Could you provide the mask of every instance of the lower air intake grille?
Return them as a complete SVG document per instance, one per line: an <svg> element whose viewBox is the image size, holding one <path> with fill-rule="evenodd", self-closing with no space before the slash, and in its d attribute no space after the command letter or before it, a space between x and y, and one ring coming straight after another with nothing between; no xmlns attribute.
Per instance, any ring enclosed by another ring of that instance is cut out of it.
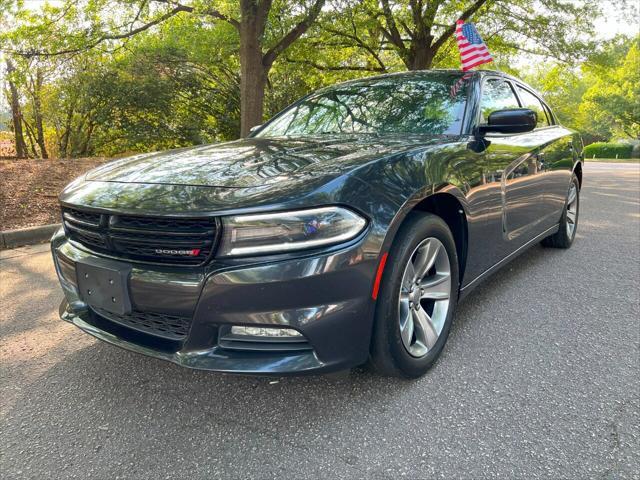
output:
<svg viewBox="0 0 640 480"><path fill-rule="evenodd" d="M191 323L191 318L170 315L152 312L143 312L135 311L129 314L123 315L114 314L100 308L92 307L95 313L108 320L133 329L169 340L183 340L188 334Z"/></svg>

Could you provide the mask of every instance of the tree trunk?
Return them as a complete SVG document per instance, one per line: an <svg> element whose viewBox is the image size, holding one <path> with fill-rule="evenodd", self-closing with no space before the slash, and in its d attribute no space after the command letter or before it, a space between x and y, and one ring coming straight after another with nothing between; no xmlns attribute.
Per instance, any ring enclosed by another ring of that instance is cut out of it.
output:
<svg viewBox="0 0 640 480"><path fill-rule="evenodd" d="M68 158L68 150L69 142L71 134L72 126L73 114L73 110L74 109L70 108L67 113L66 119L63 132L60 138L59 145L60 152L59 153L59 158Z"/></svg>
<svg viewBox="0 0 640 480"><path fill-rule="evenodd" d="M93 131L94 131L95 125L93 122L90 122L88 126L88 127L85 139L81 147L80 152L80 156L84 156L82 157L88 156L90 143Z"/></svg>
<svg viewBox="0 0 640 480"><path fill-rule="evenodd" d="M36 147L36 142L34 138L34 134L33 129L29 123L23 118L23 124L24 124L27 135L27 136L33 157L34 158L38 158L38 153Z"/></svg>
<svg viewBox="0 0 640 480"><path fill-rule="evenodd" d="M12 121L15 140L15 149L17 158L26 158L26 153L27 149L22 126L22 115L17 88L14 82L10 78L15 69L11 61L6 59L7 71L9 78L8 82L10 91L11 99Z"/></svg>
<svg viewBox="0 0 640 480"><path fill-rule="evenodd" d="M42 71L37 67L36 78L33 94L34 104L34 112L36 132L37 135L36 140L40 150L41 156L44 160L48 158L48 154L46 148L43 127L43 120L42 118L40 93L43 81Z"/></svg>
<svg viewBox="0 0 640 480"><path fill-rule="evenodd" d="M242 12L242 21L239 28L240 38L240 54L241 72L240 85L241 107L241 136L246 137L250 132L251 128L262 123L263 119L263 105L268 69L263 64L263 57L260 38L264 27L259 24L264 20L259 18L256 12L248 8Z"/></svg>
<svg viewBox="0 0 640 480"><path fill-rule="evenodd" d="M410 70L426 70L431 68L433 63L434 55L430 47L430 40L412 44L410 50L410 59L407 68Z"/></svg>

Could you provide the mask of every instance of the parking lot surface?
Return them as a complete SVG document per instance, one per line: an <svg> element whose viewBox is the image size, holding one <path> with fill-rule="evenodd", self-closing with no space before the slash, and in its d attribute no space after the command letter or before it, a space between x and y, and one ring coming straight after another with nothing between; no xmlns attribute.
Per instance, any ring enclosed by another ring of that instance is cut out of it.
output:
<svg viewBox="0 0 640 480"><path fill-rule="evenodd" d="M46 245L0 252L0 478L211 478L364 479L500 478L607 479L640 477L640 292L640 169L638 164L586 164L578 236L570 251L532 248L472 293L460 306L448 344L437 365L423 378L413 381L384 378L360 369L333 376L271 378L239 377L185 369L103 344L58 319L57 310L61 295Z"/></svg>

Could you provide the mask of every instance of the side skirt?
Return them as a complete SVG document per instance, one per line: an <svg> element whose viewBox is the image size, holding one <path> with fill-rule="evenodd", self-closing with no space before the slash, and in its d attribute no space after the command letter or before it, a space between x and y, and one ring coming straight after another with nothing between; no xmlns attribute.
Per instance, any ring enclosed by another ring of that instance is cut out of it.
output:
<svg viewBox="0 0 640 480"><path fill-rule="evenodd" d="M559 224L558 224L551 227L538 235L492 266L486 270L465 286L460 289L459 297L459 301L465 298L471 291L494 273L534 245L539 242L544 238L557 232L559 228Z"/></svg>

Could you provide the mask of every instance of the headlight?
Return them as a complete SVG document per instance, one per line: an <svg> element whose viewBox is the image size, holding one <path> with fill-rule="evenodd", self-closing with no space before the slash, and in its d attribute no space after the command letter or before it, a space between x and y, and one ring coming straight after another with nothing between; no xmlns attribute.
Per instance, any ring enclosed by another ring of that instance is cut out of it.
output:
<svg viewBox="0 0 640 480"><path fill-rule="evenodd" d="M218 256L227 256L251 255L293 251L339 243L355 238L366 227L366 220L354 212L341 207L323 207L313 209L275 213L243 215L223 217L223 232Z"/></svg>

